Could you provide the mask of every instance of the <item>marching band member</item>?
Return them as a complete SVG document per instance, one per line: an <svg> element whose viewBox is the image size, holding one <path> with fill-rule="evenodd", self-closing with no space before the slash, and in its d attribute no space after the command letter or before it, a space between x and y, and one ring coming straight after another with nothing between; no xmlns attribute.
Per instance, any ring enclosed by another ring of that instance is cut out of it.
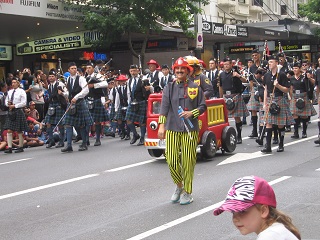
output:
<svg viewBox="0 0 320 240"><path fill-rule="evenodd" d="M266 112L265 115L266 132L267 134L266 139L266 143L265 148L260 151L267 154L272 152L271 148L272 128L273 124L278 126L278 128L280 139L278 148L277 152L284 152L284 142L285 128L284 126L289 124L294 123L293 118L290 111L288 102L284 96L289 90L289 83L286 74L278 71L278 60L277 56L272 55L269 59L269 70L264 76L265 89L264 96L264 108ZM268 107L268 111L266 110Z"/></svg>
<svg viewBox="0 0 320 240"><path fill-rule="evenodd" d="M149 83L152 84L153 87L159 86L160 82L160 80L163 76L163 73L157 70L160 66L155 60L151 59L147 64L149 68L150 72L147 76L149 80Z"/></svg>
<svg viewBox="0 0 320 240"><path fill-rule="evenodd" d="M173 81L173 77L175 77L171 75L170 72L169 68L167 64L163 64L165 65L162 65L162 69L163 77L161 77L160 81L160 85L161 89L165 89L164 88L168 83Z"/></svg>
<svg viewBox="0 0 320 240"><path fill-rule="evenodd" d="M144 145L144 140L146 132L146 114L147 100L150 93L154 91L152 86L145 86L143 82L139 77L138 72L139 74L139 69L137 65L131 65L129 71L131 76L128 83L127 93L128 97L128 107L126 115L127 126L128 126L133 134L133 137L130 143L132 146L136 141L140 139L139 143L136 145L139 146ZM140 129L141 133L141 137L137 132L134 123L139 122Z"/></svg>
<svg viewBox="0 0 320 240"><path fill-rule="evenodd" d="M103 104L102 103L101 98L105 96L106 94L105 90L108 86L108 82L100 79L98 79L104 77L100 74L98 74L94 73L94 68L95 70L93 63L89 62L88 62L86 66L86 72L88 75L86 79L88 85L89 91L88 96L87 94L86 98L88 105L89 111L93 119L95 127L96 136L96 140L94 144L94 146L98 146L102 145L100 139L102 130L101 123L104 122L108 121L108 115L106 110Z"/></svg>
<svg viewBox="0 0 320 240"><path fill-rule="evenodd" d="M59 142L55 148L64 147L65 134L65 130L63 125L60 120L64 114L67 108L68 91L64 83L57 80L57 73L53 70L51 70L48 75L49 84L48 87L49 101L49 105L47 113L45 117L44 122L46 123L48 136L49 136L46 148L50 148L56 145L53 136L53 131L56 125L59 123L58 127L59 129Z"/></svg>
<svg viewBox="0 0 320 240"><path fill-rule="evenodd" d="M219 71L217 67L217 60L215 58L211 58L209 61L209 69L206 73L206 75L209 79L213 87L213 97L218 98L219 98L219 90L218 81Z"/></svg>
<svg viewBox="0 0 320 240"><path fill-rule="evenodd" d="M192 185L194 173L194 169L196 162L196 149L198 141L198 136L199 128L197 118L206 110L205 99L203 92L197 84L188 79L188 75L192 69L184 58L178 58L172 68L177 78L174 82L170 83L165 87L163 92L159 120L158 138L162 139L166 138L166 158L173 181L177 186L174 193L171 198L172 203L180 201L181 205L189 204L193 201L192 192ZM178 113L179 106L184 110Z"/></svg>
<svg viewBox="0 0 320 240"><path fill-rule="evenodd" d="M316 78L315 85L317 88L317 98L319 109L319 115L318 126L318 130L319 134L318 135L318 139L313 142L316 144L320 144L320 96L319 98L320 90L320 69L319 67L316 71ZM318 58L319 64L320 67L320 57Z"/></svg>
<svg viewBox="0 0 320 240"><path fill-rule="evenodd" d="M87 150L87 143L89 135L89 126L93 125L93 121L86 103L84 99L87 94L89 93L89 89L85 78L76 74L77 72L77 68L76 63L70 62L68 65L68 71L71 73L67 80L67 88L69 93L68 98L70 103L69 110L66 114L64 120L64 124L66 129L67 145L65 148L61 149L61 152L72 152L73 150L72 145L73 127L80 127L80 131L82 139L82 143L79 147L78 151L83 151Z"/></svg>
<svg viewBox="0 0 320 240"><path fill-rule="evenodd" d="M242 128L242 124L241 117L245 116L249 116L249 113L245 104L243 98L241 94L242 90L242 83L246 83L246 78L242 77L238 72L232 70L232 61L229 57L224 60L224 71L220 75L220 83L219 90L221 99L223 97L228 104L228 101L231 105L227 104L228 113L228 117L231 117L235 119L237 132L237 143L240 144L242 143L242 138L241 134Z"/></svg>

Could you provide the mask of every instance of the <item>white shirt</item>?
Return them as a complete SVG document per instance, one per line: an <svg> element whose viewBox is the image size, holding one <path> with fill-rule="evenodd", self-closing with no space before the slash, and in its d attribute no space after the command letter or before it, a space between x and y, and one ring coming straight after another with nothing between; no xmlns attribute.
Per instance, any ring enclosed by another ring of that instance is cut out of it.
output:
<svg viewBox="0 0 320 240"><path fill-rule="evenodd" d="M58 82L58 86L62 86L61 87L63 91L63 96L66 98L68 98L69 92L68 94L68 90L63 82L59 81L54 81L56 82L51 83L48 85L48 89L51 89L51 85L52 87L52 91L54 87L57 82Z"/></svg>
<svg viewBox="0 0 320 240"><path fill-rule="evenodd" d="M11 101L11 97L13 93L14 90L15 90L13 101L13 103L15 106L15 108L22 108L26 106L27 104L27 98L26 93L23 89L19 88L15 89L14 89L9 90L8 94L5 101L5 105L8 106L8 101Z"/></svg>
<svg viewBox="0 0 320 240"><path fill-rule="evenodd" d="M259 233L257 240L298 240L298 238L291 232L281 223L276 222L263 231Z"/></svg>

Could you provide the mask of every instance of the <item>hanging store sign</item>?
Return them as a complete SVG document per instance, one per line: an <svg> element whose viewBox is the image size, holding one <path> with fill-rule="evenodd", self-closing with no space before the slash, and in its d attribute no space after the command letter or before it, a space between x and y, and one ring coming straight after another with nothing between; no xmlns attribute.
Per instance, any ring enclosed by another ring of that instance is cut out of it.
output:
<svg viewBox="0 0 320 240"><path fill-rule="evenodd" d="M11 61L12 59L12 47L10 46L0 45L0 61Z"/></svg>
<svg viewBox="0 0 320 240"><path fill-rule="evenodd" d="M82 31L79 32L67 34L41 39L36 40L23 43L17 44L17 55L35 54L40 53L47 52L62 51L75 49L86 48L92 47L88 40L93 41L98 40L101 35L98 31Z"/></svg>
<svg viewBox="0 0 320 240"><path fill-rule="evenodd" d="M231 54L246 53L250 53L257 47L254 45L250 46L246 46L234 47L229 47L229 53Z"/></svg>
<svg viewBox="0 0 320 240"><path fill-rule="evenodd" d="M248 37L248 27L243 27L237 26L237 36L240 37Z"/></svg>

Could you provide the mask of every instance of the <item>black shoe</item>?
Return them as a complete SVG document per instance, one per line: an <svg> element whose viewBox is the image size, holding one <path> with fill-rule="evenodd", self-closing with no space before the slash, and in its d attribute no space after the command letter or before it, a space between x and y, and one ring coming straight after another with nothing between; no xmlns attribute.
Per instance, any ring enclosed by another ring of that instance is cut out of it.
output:
<svg viewBox="0 0 320 240"><path fill-rule="evenodd" d="M72 152L73 150L72 146L66 146L65 148L61 149L61 152Z"/></svg>
<svg viewBox="0 0 320 240"><path fill-rule="evenodd" d="M100 140L96 140L96 143L95 141L94 146L100 146L101 144Z"/></svg>
<svg viewBox="0 0 320 240"><path fill-rule="evenodd" d="M133 137L130 143L131 144L137 143L135 142L140 139L140 135L138 133L137 135L133 135Z"/></svg>
<svg viewBox="0 0 320 240"><path fill-rule="evenodd" d="M273 139L272 145L273 144L275 145L279 143L278 139Z"/></svg>
<svg viewBox="0 0 320 240"><path fill-rule="evenodd" d="M86 144L88 146L90 146L90 141L88 140Z"/></svg>
<svg viewBox="0 0 320 240"><path fill-rule="evenodd" d="M5 150L4 153L12 153L12 148L9 148Z"/></svg>
<svg viewBox="0 0 320 240"><path fill-rule="evenodd" d="M315 144L320 144L320 135L317 140L314 141Z"/></svg>
<svg viewBox="0 0 320 240"><path fill-rule="evenodd" d="M299 134L298 133L295 133L290 137L294 139L299 139Z"/></svg>
<svg viewBox="0 0 320 240"><path fill-rule="evenodd" d="M82 140L81 136L77 136L75 140L72 142L76 143L80 141L81 140Z"/></svg>
<svg viewBox="0 0 320 240"><path fill-rule="evenodd" d="M50 148L54 146L55 146L55 142L53 141L49 141L49 142L46 146L46 148Z"/></svg>
<svg viewBox="0 0 320 240"><path fill-rule="evenodd" d="M272 153L271 147L269 146L265 146L264 149L261 150L262 153Z"/></svg>
<svg viewBox="0 0 320 240"><path fill-rule="evenodd" d="M256 143L257 143L261 146L263 146L263 138L258 138L256 139Z"/></svg>
<svg viewBox="0 0 320 240"><path fill-rule="evenodd" d="M124 138L125 140L126 135L125 137L125 133L121 133L120 137L122 141Z"/></svg>
<svg viewBox="0 0 320 240"><path fill-rule="evenodd" d="M137 146L141 146L144 145L144 138L140 138L140 140L137 145Z"/></svg>
<svg viewBox="0 0 320 240"><path fill-rule="evenodd" d="M114 138L115 137L115 133L111 132L108 132L104 135L109 136Z"/></svg>
<svg viewBox="0 0 320 240"><path fill-rule="evenodd" d="M55 147L55 148L59 148L64 147L64 143L59 142Z"/></svg>
<svg viewBox="0 0 320 240"><path fill-rule="evenodd" d="M283 152L284 151L284 147L283 146L279 146L277 149L277 152Z"/></svg>
<svg viewBox="0 0 320 240"><path fill-rule="evenodd" d="M130 140L131 139L129 135L125 136L124 140Z"/></svg>
<svg viewBox="0 0 320 240"><path fill-rule="evenodd" d="M307 138L307 134L306 133L302 133L302 138Z"/></svg>
<svg viewBox="0 0 320 240"><path fill-rule="evenodd" d="M247 137L252 138L258 137L258 136L257 132L253 132Z"/></svg>
<svg viewBox="0 0 320 240"><path fill-rule="evenodd" d="M16 151L15 149L15 153L17 153L24 152L24 151L23 147L19 147Z"/></svg>
<svg viewBox="0 0 320 240"><path fill-rule="evenodd" d="M237 140L237 144L242 144L242 138L238 138Z"/></svg>
<svg viewBox="0 0 320 240"><path fill-rule="evenodd" d="M88 147L85 145L81 144L79 147L78 151L84 151L88 150Z"/></svg>

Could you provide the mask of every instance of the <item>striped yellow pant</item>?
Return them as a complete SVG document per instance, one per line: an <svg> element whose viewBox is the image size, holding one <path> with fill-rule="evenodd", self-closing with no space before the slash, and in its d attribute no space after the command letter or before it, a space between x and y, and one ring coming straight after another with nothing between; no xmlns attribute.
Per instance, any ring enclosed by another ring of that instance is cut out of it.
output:
<svg viewBox="0 0 320 240"><path fill-rule="evenodd" d="M187 193L192 193L192 183L194 174L194 170L196 162L196 151L198 140L198 131L191 131L192 140L187 132L178 132L167 130L166 133L166 160L168 164L171 176L175 184L181 183L182 182ZM181 156L179 155L181 151Z"/></svg>

